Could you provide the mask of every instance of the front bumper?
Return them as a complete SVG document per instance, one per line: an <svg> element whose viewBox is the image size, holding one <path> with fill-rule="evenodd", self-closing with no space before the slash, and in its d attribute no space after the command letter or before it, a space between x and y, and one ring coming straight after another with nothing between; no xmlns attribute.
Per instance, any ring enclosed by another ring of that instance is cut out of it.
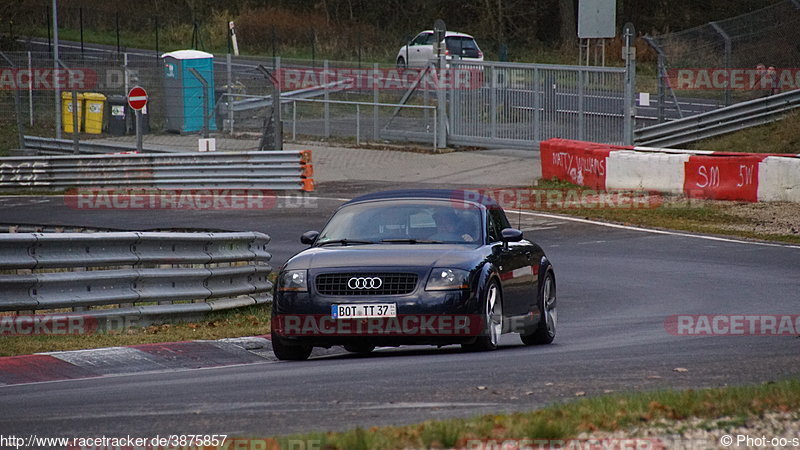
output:
<svg viewBox="0 0 800 450"><path fill-rule="evenodd" d="M281 339L288 344L328 347L333 345L368 344L379 346L418 345L443 345L470 342L484 330L483 318L475 288L456 290L428 291L424 289L428 274L420 271L417 286L411 293L402 295L380 295L336 296L319 294L314 287L313 282L309 282L308 292L276 292L274 297L272 326L273 336ZM396 303L397 316L392 318L334 319L331 315L331 306L335 304L356 304L361 303ZM312 273L309 280L315 280Z"/></svg>

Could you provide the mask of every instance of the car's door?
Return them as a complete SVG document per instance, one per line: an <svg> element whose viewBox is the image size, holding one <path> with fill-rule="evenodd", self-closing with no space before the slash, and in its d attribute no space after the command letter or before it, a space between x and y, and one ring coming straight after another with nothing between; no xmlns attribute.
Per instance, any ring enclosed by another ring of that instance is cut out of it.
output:
<svg viewBox="0 0 800 450"><path fill-rule="evenodd" d="M418 56L419 58L416 65L421 66L425 66L433 56L433 45L435 38L434 33L425 33L425 39L423 44L419 46L420 50Z"/></svg>
<svg viewBox="0 0 800 450"><path fill-rule="evenodd" d="M491 242L502 285L504 314L508 316L520 316L528 313L530 286L533 276L533 272L526 253L528 247L519 243L510 242L506 249L502 242L501 235L502 230L511 227L502 210L498 208L488 208L487 213L487 242Z"/></svg>
<svg viewBox="0 0 800 450"><path fill-rule="evenodd" d="M413 39L408 47L407 62L409 66L419 66L424 65L427 61L424 55L426 54L425 47L428 40L431 35L431 33L422 32Z"/></svg>

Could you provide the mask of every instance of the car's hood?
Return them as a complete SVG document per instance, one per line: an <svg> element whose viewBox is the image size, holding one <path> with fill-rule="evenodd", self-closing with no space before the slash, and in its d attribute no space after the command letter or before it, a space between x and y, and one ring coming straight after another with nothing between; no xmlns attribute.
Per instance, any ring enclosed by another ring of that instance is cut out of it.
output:
<svg viewBox="0 0 800 450"><path fill-rule="evenodd" d="M368 269L372 267L466 267L475 260L478 251L475 247L451 244L377 244L370 245L332 246L311 248L296 255L287 262L287 268L294 269L307 269L347 267L355 267Z"/></svg>

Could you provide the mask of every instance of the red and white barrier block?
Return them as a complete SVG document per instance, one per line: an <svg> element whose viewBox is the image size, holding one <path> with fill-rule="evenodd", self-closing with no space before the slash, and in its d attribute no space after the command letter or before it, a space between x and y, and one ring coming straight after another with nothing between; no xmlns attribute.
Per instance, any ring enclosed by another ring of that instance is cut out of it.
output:
<svg viewBox="0 0 800 450"><path fill-rule="evenodd" d="M610 145L562 139L551 139L540 144L542 172L543 179L558 179L600 190L641 190L683 194L692 198L750 201L783 201L800 202L800 155L740 153L700 151Z"/></svg>

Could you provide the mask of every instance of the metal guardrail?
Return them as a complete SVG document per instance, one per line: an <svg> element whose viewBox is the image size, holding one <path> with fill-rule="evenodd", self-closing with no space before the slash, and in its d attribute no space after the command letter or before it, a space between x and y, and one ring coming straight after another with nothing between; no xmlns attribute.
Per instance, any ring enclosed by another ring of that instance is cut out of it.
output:
<svg viewBox="0 0 800 450"><path fill-rule="evenodd" d="M272 283L267 279L271 269L268 263L271 257L266 248L270 239L268 235L254 232L217 233L113 232L109 233L33 233L0 235L0 311L33 314L37 311L52 312L59 309L58 315L77 315L105 319L125 317L127 321L139 321L147 318L188 315L271 302Z"/></svg>
<svg viewBox="0 0 800 450"><path fill-rule="evenodd" d="M264 151L235 153L217 152L205 152L158 154L130 154L18 157L0 158L0 190L63 190L69 188L119 188L196 189L218 188L237 189L296 190L310 191L314 189L310 151Z"/></svg>
<svg viewBox="0 0 800 450"><path fill-rule="evenodd" d="M14 153L23 156L31 154L38 155L70 155L74 154L74 140L49 138L25 135L24 138L25 149L19 149L13 150ZM97 142L90 140L80 140L79 154L106 154L137 151L135 144L123 143ZM148 153L177 153L183 150L172 150L161 147L144 146L141 152Z"/></svg>
<svg viewBox="0 0 800 450"><path fill-rule="evenodd" d="M116 232L129 231L124 228L112 228L77 225L60 225L33 223L10 223L0 222L0 234L5 233L85 233L112 232ZM195 227L187 228L180 228L170 227L166 228L158 227L139 229L144 232L177 232L196 233L200 232L211 233L215 233L228 232L228 230L211 228L206 227L200 228Z"/></svg>
<svg viewBox="0 0 800 450"><path fill-rule="evenodd" d="M272 105L272 96L269 95L263 96L240 94L223 94L221 97L222 101L218 102L219 115L226 115L229 109L238 112L247 111L267 107ZM324 95L325 92L332 93L341 91L347 85L347 81L339 81L322 85L281 93L281 102L285 104L293 100L308 99ZM234 98L235 100L228 102L224 100L228 98Z"/></svg>
<svg viewBox="0 0 800 450"><path fill-rule="evenodd" d="M713 111L689 117L639 129L634 132L636 145L669 147L688 143L741 130L750 127L767 124L782 119L787 113L796 108L800 107L800 89L771 96L739 103Z"/></svg>

